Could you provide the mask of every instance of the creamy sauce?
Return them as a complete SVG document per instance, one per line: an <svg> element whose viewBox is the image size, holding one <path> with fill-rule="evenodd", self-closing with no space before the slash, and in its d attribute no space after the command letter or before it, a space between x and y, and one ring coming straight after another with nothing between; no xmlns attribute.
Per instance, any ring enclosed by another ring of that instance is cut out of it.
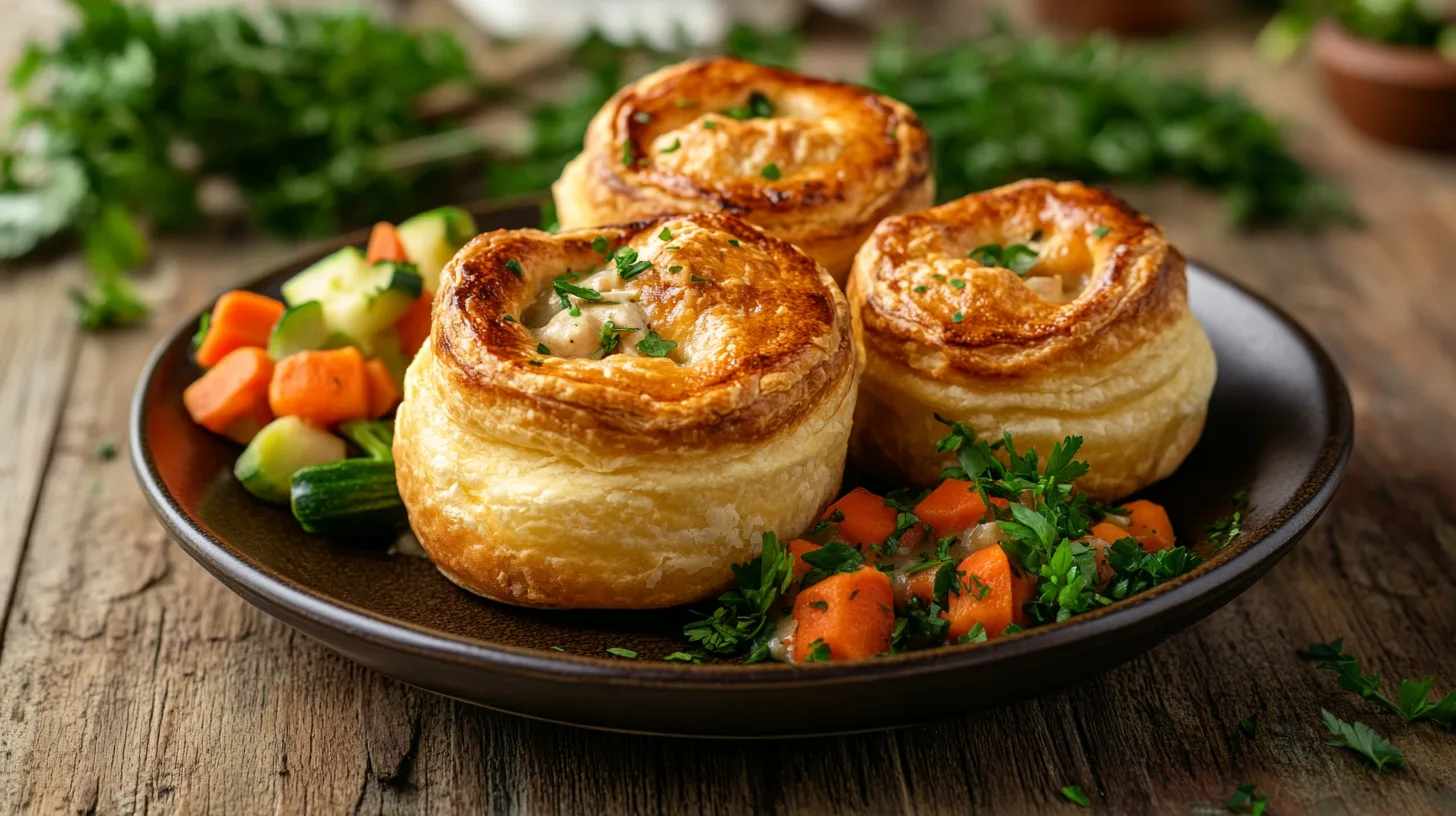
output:
<svg viewBox="0 0 1456 816"><path fill-rule="evenodd" d="M601 331L609 320L617 331L617 341L607 354L639 355L635 348L636 344L650 329L646 315L636 301L637 293L612 270L602 270L572 283L576 286L602 293L600 300L588 300L568 293L567 300L580 313L575 315L562 302L555 289L547 288L524 313L523 318L538 343L547 347L550 355L567 358L587 358L604 356Z"/></svg>
<svg viewBox="0 0 1456 816"><path fill-rule="evenodd" d="M790 614L785 614L776 621L774 632L769 641L769 651L771 659L778 661L787 662L791 660L791 655L793 639L797 626L797 620Z"/></svg>

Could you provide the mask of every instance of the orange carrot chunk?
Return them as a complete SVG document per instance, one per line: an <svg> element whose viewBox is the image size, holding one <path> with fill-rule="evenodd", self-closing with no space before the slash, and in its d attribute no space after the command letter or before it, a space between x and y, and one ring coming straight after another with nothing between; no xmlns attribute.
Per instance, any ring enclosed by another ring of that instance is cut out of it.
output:
<svg viewBox="0 0 1456 816"><path fill-rule="evenodd" d="M942 616L950 622L948 637L953 641L971 630L977 622L981 624L988 638L998 637L1012 622L1025 625L1021 604L1030 599L1029 587L1017 587L1017 583L1030 583L1013 573L1008 556L1000 546L990 546L976 552L966 558L957 566L964 587L959 594L951 593L948 599L948 610Z"/></svg>
<svg viewBox="0 0 1456 816"><path fill-rule="evenodd" d="M946 479L914 508L915 515L925 522L931 524L937 537L942 537L963 531L981 522L990 520L987 508L980 495L973 490L973 483L964 480ZM1004 508L1010 504L1007 500L994 497L990 500L994 505Z"/></svg>
<svg viewBox="0 0 1456 816"><path fill-rule="evenodd" d="M1111 522L1103 521L1092 526L1090 530L1091 534L1110 544L1124 538L1135 538L1132 531Z"/></svg>
<svg viewBox="0 0 1456 816"><path fill-rule="evenodd" d="M269 412L268 391L274 365L264 349L253 347L241 347L232 351L185 389L183 396L184 404L194 421L211 431L245 443L272 418Z"/></svg>
<svg viewBox="0 0 1456 816"><path fill-rule="evenodd" d="M1146 500L1137 500L1123 505L1122 509L1127 511L1130 519L1130 535L1138 539L1144 551L1151 552L1168 548L1174 546L1175 538L1169 517L1165 509L1161 506Z"/></svg>
<svg viewBox="0 0 1456 816"><path fill-rule="evenodd" d="M408 309L395 323L395 329L400 339L401 349L406 356L412 359L430 335L433 294L423 290L420 297L413 302Z"/></svg>
<svg viewBox="0 0 1456 816"><path fill-rule="evenodd" d="M268 400L274 414L278 416L297 416L322 427L330 427L351 419L364 419L370 417L369 378L364 360L357 348L351 346L329 351L302 351L289 356L277 363L268 390Z"/></svg>
<svg viewBox="0 0 1456 816"><path fill-rule="evenodd" d="M211 314L207 331L197 349L196 358L199 365L210 367L216 365L233 350L243 347L266 347L273 327L285 309L282 302L252 292L238 290L228 292L219 297Z"/></svg>
<svg viewBox="0 0 1456 816"><path fill-rule="evenodd" d="M885 574L872 567L863 567L856 572L835 574L800 592L792 608L796 626L791 655L796 663L822 655L826 649L831 660L856 660L869 658L889 651L895 622L891 581Z"/></svg>
<svg viewBox="0 0 1456 816"><path fill-rule="evenodd" d="M394 225L387 222L379 222L374 225L368 242L366 254L366 262L372 264L381 261L408 262L409 257Z"/></svg>
<svg viewBox="0 0 1456 816"><path fill-rule="evenodd" d="M375 358L366 361L365 368L370 418L376 419L390 412L400 399L400 394L388 369L382 360Z"/></svg>
<svg viewBox="0 0 1456 816"><path fill-rule="evenodd" d="M837 511L844 518L838 522L837 537L842 541L853 546L869 545L876 546L895 531L898 512L895 508L886 506L883 498L862 488L856 488L833 504L826 512L825 518L833 517Z"/></svg>
<svg viewBox="0 0 1456 816"><path fill-rule="evenodd" d="M820 549L819 545L803 539L795 539L788 543L788 550L795 558L792 569L795 582L801 580L812 569L811 565L803 561L803 555Z"/></svg>

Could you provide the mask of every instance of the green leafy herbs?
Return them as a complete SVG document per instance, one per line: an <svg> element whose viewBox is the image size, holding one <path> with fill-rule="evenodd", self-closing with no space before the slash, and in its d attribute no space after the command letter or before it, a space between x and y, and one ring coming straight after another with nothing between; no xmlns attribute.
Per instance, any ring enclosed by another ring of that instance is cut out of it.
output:
<svg viewBox="0 0 1456 816"><path fill-rule="evenodd" d="M1194 551L1181 546L1177 546L1153 552L1144 552L1136 540L1131 538L1124 538L1112 543L1107 552L1107 560L1112 569L1113 577L1104 592L1114 600L1121 600L1186 573L1197 567L1202 561Z"/></svg>
<svg viewBox="0 0 1456 816"><path fill-rule="evenodd" d="M1388 0L1381 2L1366 0L1285 0L1280 11L1271 17L1259 34L1257 43L1260 54L1271 61L1283 62L1297 53L1322 18L1332 16L1357 37L1396 46L1437 51L1449 59L1456 59L1456 26L1443 11L1443 3L1417 0Z"/></svg>
<svg viewBox="0 0 1456 816"><path fill-rule="evenodd" d="M1379 771L1401 768L1404 760L1403 754L1377 732L1360 722L1350 723L1338 718L1326 710L1321 710L1322 719L1332 738L1325 741L1326 745L1346 748L1359 754L1363 760Z"/></svg>
<svg viewBox="0 0 1456 816"><path fill-rule="evenodd" d="M984 266L1006 268L1023 277L1036 265L1039 259L1039 252L1024 244L1015 244L1007 246L992 243L978 246L968 253L968 258Z"/></svg>
<svg viewBox="0 0 1456 816"><path fill-rule="evenodd" d="M570 282L565 274L553 279L553 289L560 301L562 307L568 311L571 316L578 317L581 313L579 308L570 300L570 296L574 296L583 300L594 302L600 301L602 296L599 291L586 287L579 286Z"/></svg>
<svg viewBox="0 0 1456 816"><path fill-rule="evenodd" d="M1256 784L1240 784L1225 805L1227 810L1233 813L1247 813L1253 816L1262 816L1267 807L1267 797L1256 793Z"/></svg>
<svg viewBox="0 0 1456 816"><path fill-rule="evenodd" d="M1221 549L1232 543L1242 532L1245 514L1254 509L1247 503L1247 490L1238 490L1230 499L1231 509L1229 513L1216 519L1204 528L1209 540L1216 548Z"/></svg>
<svg viewBox="0 0 1456 816"><path fill-rule="evenodd" d="M591 246L596 253L604 255L608 254L609 242L605 236L598 235L593 240Z"/></svg>
<svg viewBox="0 0 1456 816"><path fill-rule="evenodd" d="M624 647L608 647L605 651L610 654L617 657L627 659L636 659L640 656L638 652Z"/></svg>
<svg viewBox="0 0 1456 816"><path fill-rule="evenodd" d="M191 347L194 353L195 353L205 340L208 332L210 328L211 316L210 312L204 312L200 319L198 328L191 340Z"/></svg>
<svg viewBox="0 0 1456 816"><path fill-rule="evenodd" d="M621 334L640 331L639 327L618 327L610 320L606 320L600 329L599 338L603 354L611 353L618 345Z"/></svg>
<svg viewBox="0 0 1456 816"><path fill-rule="evenodd" d="M1406 724L1427 719L1450 731L1456 721L1456 691L1449 692L1437 702L1430 699L1435 677L1427 677L1422 680L1401 680L1396 699L1392 700L1382 692L1382 677L1376 673L1365 674L1357 657L1343 651L1341 637L1330 642L1310 644L1309 655L1318 660L1317 668L1335 673L1340 686L1392 713L1399 715Z"/></svg>
<svg viewBox="0 0 1456 816"><path fill-rule="evenodd" d="M667 662L681 662L695 664L701 664L705 656L700 652L676 651L671 653L664 655L662 659Z"/></svg>
<svg viewBox="0 0 1456 816"><path fill-rule="evenodd" d="M801 557L803 561L811 566L811 570L807 573L801 583L801 587L808 587L834 574L854 572L865 562L864 556L858 549L839 542L831 541L817 549L806 553Z"/></svg>
<svg viewBox="0 0 1456 816"><path fill-rule="evenodd" d="M776 163L769 163L761 168L760 174L765 180L775 181L781 179L781 172Z"/></svg>
<svg viewBox="0 0 1456 816"><path fill-rule="evenodd" d="M1091 801L1087 794L1078 785L1070 785L1061 788L1061 793L1066 800L1072 803L1085 808L1090 806Z"/></svg>
<svg viewBox="0 0 1456 816"><path fill-rule="evenodd" d="M796 65L803 38L796 27L773 31L759 29L740 23L730 30L725 41L725 50L728 55L772 67L792 68ZM771 107L767 113L759 115L769 116L773 113Z"/></svg>
<svg viewBox="0 0 1456 816"><path fill-rule="evenodd" d="M630 246L622 245L612 256L612 261L616 268L618 276L623 280L629 280L647 270L652 268L652 262L640 259L637 251Z"/></svg>
<svg viewBox="0 0 1456 816"><path fill-rule="evenodd" d="M1250 715L1239 720L1239 727L1246 737L1252 738L1256 735L1257 719L1257 715Z"/></svg>
<svg viewBox="0 0 1456 816"><path fill-rule="evenodd" d="M536 349L538 353L545 355L551 355L551 350L543 343L538 343Z"/></svg>
<svg viewBox="0 0 1456 816"><path fill-rule="evenodd" d="M518 259L510 258L506 260L505 265L515 276L519 278L523 276L523 268Z"/></svg>
<svg viewBox="0 0 1456 816"><path fill-rule="evenodd" d="M671 144L659 150L659 153L666 154L675 152L681 148L681 139L675 138Z"/></svg>
<svg viewBox="0 0 1456 816"><path fill-rule="evenodd" d="M95 454L98 459L102 461L110 461L115 458L117 451L116 443L109 441L102 441L95 447Z"/></svg>
<svg viewBox="0 0 1456 816"><path fill-rule="evenodd" d="M689 281L695 283L711 283L708 279L700 277L695 274L691 274Z"/></svg>
<svg viewBox="0 0 1456 816"><path fill-rule="evenodd" d="M892 633L892 652L898 653L915 649L934 647L944 645L947 639L950 622L941 617L944 607L933 601L929 601L913 595L908 601L903 613L899 615Z"/></svg>
<svg viewBox="0 0 1456 816"><path fill-rule="evenodd" d="M207 220L199 187L220 181L236 190L250 221L286 237L334 233L345 223L365 223L423 208L427 189L442 178L435 170L477 141L446 118L417 115L428 99L449 86L479 90L463 52L449 33L405 31L358 12L214 9L161 19L150 7L107 0L77 0L78 22L53 46L32 44L11 75L22 102L15 123L24 135L0 150L0 257L15 257L50 235L68 231L80 236L93 276L90 288L75 297L84 325L94 328L131 322L146 314L121 274L144 263L148 251L139 223L165 231L191 230Z"/></svg>
<svg viewBox="0 0 1456 816"><path fill-rule="evenodd" d="M988 638L987 634L984 629L983 625L980 621L976 621L970 629L958 637L955 642L958 644L963 644L985 642Z"/></svg>
<svg viewBox="0 0 1456 816"><path fill-rule="evenodd" d="M739 120L746 120L754 118L771 118L774 114L774 107L766 95L758 91L754 91L750 93L747 103L743 106L727 108L721 112L731 118Z"/></svg>
<svg viewBox="0 0 1456 816"><path fill-rule="evenodd" d="M683 630L689 641L698 644L707 652L728 655L748 649L747 662L758 662L768 657L769 613L776 600L789 589L792 578L792 559L787 549L772 532L763 534L761 554L745 564L732 565L736 586L718 597L719 605L712 613L685 625Z"/></svg>
<svg viewBox="0 0 1456 816"><path fill-rule="evenodd" d="M664 226L658 235L659 240L670 241L673 237L669 227Z"/></svg>
<svg viewBox="0 0 1456 816"><path fill-rule="evenodd" d="M1238 226L1279 222L1311 225L1353 218L1349 207L1337 190L1319 182L1289 151L1285 132L1236 91L1216 89L1199 76L1167 76L1142 59L1130 57L1113 38L1094 37L1066 45L1049 38L1023 38L1002 22L982 36L939 49L924 48L908 31L889 32L876 40L868 82L872 88L911 105L931 135L939 195L944 201L1026 177L1047 176L1097 181L1108 179L1137 181L1170 176L1222 194L1230 220Z"/></svg>
<svg viewBox="0 0 1456 816"><path fill-rule="evenodd" d="M658 358L667 357L677 344L664 338L649 330L645 336L635 346L636 351L644 356Z"/></svg>
<svg viewBox="0 0 1456 816"><path fill-rule="evenodd" d="M1096 238L1100 239L1105 237L1111 232L1112 228L1109 226L1100 226L1095 229L1092 234Z"/></svg>
<svg viewBox="0 0 1456 816"><path fill-rule="evenodd" d="M805 662L826 662L831 660L831 651L829 646L821 639L817 639L810 643L808 653Z"/></svg>

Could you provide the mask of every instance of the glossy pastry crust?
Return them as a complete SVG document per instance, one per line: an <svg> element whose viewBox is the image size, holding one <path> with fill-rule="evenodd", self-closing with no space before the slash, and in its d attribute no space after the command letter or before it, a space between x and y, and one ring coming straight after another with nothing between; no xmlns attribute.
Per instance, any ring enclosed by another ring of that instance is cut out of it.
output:
<svg viewBox="0 0 1456 816"><path fill-rule="evenodd" d="M564 608L651 608L709 598L731 582L730 565L750 559L764 530L795 536L812 523L839 486L853 412L856 379L847 302L827 274L808 255L729 215L698 214L553 235L535 230L498 231L477 237L446 266L435 304L431 338L410 366L396 424L395 452L400 490L423 548L447 576L472 592L513 604ZM619 337L624 346L599 360L541 354L532 321L559 275L612 267L610 256L626 243L652 266L619 285L649 323ZM678 345L665 358L624 353L645 337L645 328Z"/></svg>
<svg viewBox="0 0 1456 816"><path fill-rule="evenodd" d="M946 432L934 414L970 424L982 433L1012 432L1019 448L1032 446L1043 456L1066 435L1081 435L1091 471L1078 485L1096 499L1120 498L1172 473L1200 437L1216 372L1209 340L1188 308L1185 261L1157 226L1114 196L1080 184L1029 179L881 223L857 255L848 290L865 366L851 452L862 465L919 483L932 483L949 460L935 452L935 440ZM969 259L978 246L1019 244L1039 249L1038 263L1023 279L1010 269Z"/></svg>
<svg viewBox="0 0 1456 816"><path fill-rule="evenodd" d="M552 190L563 229L705 210L731 212L804 249L842 283L858 247L881 218L930 206L934 197L928 136L911 110L902 103L855 86L817 79L730 58L685 62L661 70L621 89L594 117L586 134L584 152L570 163ZM772 108L772 116L752 116L755 93Z"/></svg>

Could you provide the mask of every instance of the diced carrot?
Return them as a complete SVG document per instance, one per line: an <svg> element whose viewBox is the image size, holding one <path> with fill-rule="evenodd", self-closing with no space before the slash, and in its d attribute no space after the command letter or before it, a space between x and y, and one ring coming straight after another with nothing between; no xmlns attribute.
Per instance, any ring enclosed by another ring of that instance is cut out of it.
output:
<svg viewBox="0 0 1456 816"><path fill-rule="evenodd" d="M375 224L371 232L366 253L366 262L372 264L380 261L409 262L408 255L395 227L387 222L380 222Z"/></svg>
<svg viewBox="0 0 1456 816"><path fill-rule="evenodd" d="M820 549L820 545L801 539L794 539L788 545L788 550L794 556L793 575L795 581L801 580L813 567L809 564L803 561L803 556L807 553Z"/></svg>
<svg viewBox="0 0 1456 816"><path fill-rule="evenodd" d="M837 501L826 511L825 517L831 517L837 510L844 518L838 522L837 537L844 542L853 546L878 545L895 531L898 514L897 509L885 505L883 498L863 488L856 488Z"/></svg>
<svg viewBox="0 0 1456 816"><path fill-rule="evenodd" d="M827 646L831 660L853 660L869 658L889 651L895 622L892 585L889 578L877 569L866 566L853 573L837 573L801 591L794 603L793 616L797 624L792 651L794 662L806 661L819 645Z"/></svg>
<svg viewBox="0 0 1456 816"><path fill-rule="evenodd" d="M395 329L400 339L401 349L406 356L412 359L430 335L433 294L427 291L422 291L421 295L395 323Z"/></svg>
<svg viewBox="0 0 1456 816"><path fill-rule="evenodd" d="M915 515L933 527L937 536L942 537L960 532L989 519L987 508L980 495L973 488L973 483L964 480L946 479L914 508ZM1009 505L1008 500L992 497L992 504L1003 508Z"/></svg>
<svg viewBox="0 0 1456 816"><path fill-rule="evenodd" d="M1176 541L1167 511L1161 506L1146 500L1137 500L1123 505L1122 509L1126 510L1130 518L1130 534L1138 539L1144 551L1151 552L1172 547Z"/></svg>
<svg viewBox="0 0 1456 816"><path fill-rule="evenodd" d="M368 418L370 414L369 386L364 359L356 347L350 346L334 350L298 352L277 362L268 390L268 400L274 414L278 416L297 416L322 427L330 427L347 420Z"/></svg>
<svg viewBox="0 0 1456 816"><path fill-rule="evenodd" d="M217 364L232 351L241 347L266 347L273 327L285 309L282 302L249 291L235 290L226 293L219 297L212 311L207 331L196 352L196 358L199 365L210 367Z"/></svg>
<svg viewBox="0 0 1456 816"><path fill-rule="evenodd" d="M1110 544L1124 538L1134 538L1133 533L1128 529L1107 521L1103 521L1092 526L1090 531L1092 535Z"/></svg>
<svg viewBox="0 0 1456 816"><path fill-rule="evenodd" d="M1013 572L1008 556L1000 546L990 546L977 551L966 558L957 566L964 588L959 594L952 593L948 600L948 611L942 616L950 621L948 636L952 641L971 630L976 622L980 622L988 638L998 637L1013 621L1024 626L1025 620L1021 605L1029 596L1027 588L1015 586L1024 580Z"/></svg>
<svg viewBox="0 0 1456 816"><path fill-rule="evenodd" d="M388 413L400 399L400 394L389 370L382 360L375 358L366 361L365 368L370 418L379 418Z"/></svg>
<svg viewBox="0 0 1456 816"><path fill-rule="evenodd" d="M194 421L213 432L246 442L270 417L248 431L249 424L267 415L269 383L275 366L264 349L253 347L242 347L232 351L185 389L183 396L184 404Z"/></svg>
<svg viewBox="0 0 1456 816"><path fill-rule="evenodd" d="M928 602L933 599L934 589L934 577L938 568L927 568L910 574L908 578L907 588L907 597L917 597Z"/></svg>
<svg viewBox="0 0 1456 816"><path fill-rule="evenodd" d="M1094 535L1079 541L1093 551L1094 560L1098 567L1099 587L1107 584L1113 578L1113 570L1108 557L1108 553L1111 548L1111 543L1098 536ZM1116 527L1116 525L1100 525L1096 526L1109 526ZM1129 537L1124 533L1123 538Z"/></svg>

